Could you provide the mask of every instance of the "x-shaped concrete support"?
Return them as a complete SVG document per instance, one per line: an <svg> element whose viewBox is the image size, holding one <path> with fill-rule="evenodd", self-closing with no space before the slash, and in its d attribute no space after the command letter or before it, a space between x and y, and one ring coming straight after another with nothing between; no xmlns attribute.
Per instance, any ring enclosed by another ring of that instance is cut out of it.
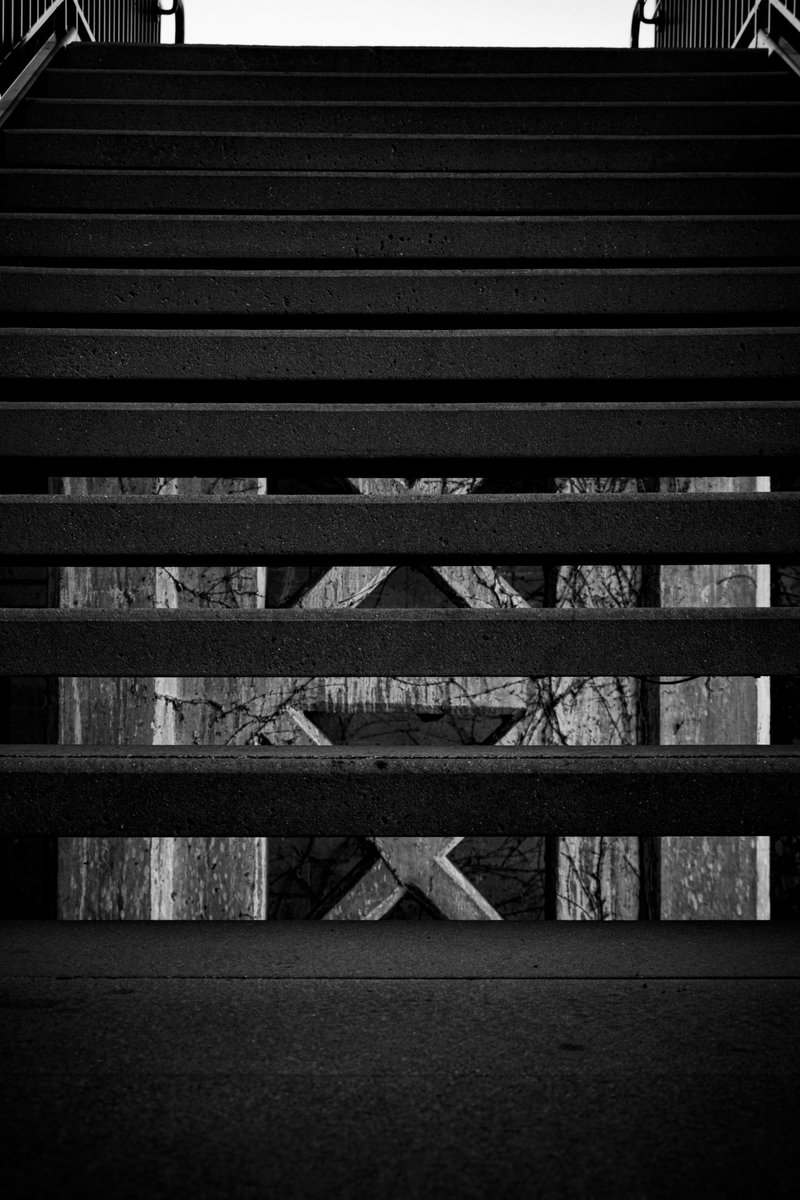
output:
<svg viewBox="0 0 800 1200"><path fill-rule="evenodd" d="M349 892L324 915L327 920L380 920L409 891L426 899L442 917L453 920L501 920L500 915L452 863L447 856L464 838L452 837L412 837L370 838L380 856Z"/></svg>
<svg viewBox="0 0 800 1200"><path fill-rule="evenodd" d="M447 857L464 838L454 836L370 838L378 856L355 885L326 912L324 920L380 920L409 891L425 899L444 918L459 920L467 919L502 920L499 914ZM475 607L528 608L526 600L492 567L444 567L433 567L433 573L457 601ZM337 567L315 582L297 602L300 607L358 607L393 572L393 566L360 568ZM357 478L349 481L361 495L468 493L480 482L476 479L418 479L411 488L402 480ZM287 705L285 712L315 744L330 744L327 738L301 710Z"/></svg>

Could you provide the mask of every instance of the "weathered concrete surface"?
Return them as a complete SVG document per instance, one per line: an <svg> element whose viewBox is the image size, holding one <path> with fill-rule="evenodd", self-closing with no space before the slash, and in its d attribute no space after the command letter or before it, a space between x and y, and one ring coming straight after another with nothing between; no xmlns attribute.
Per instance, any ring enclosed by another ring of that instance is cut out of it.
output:
<svg viewBox="0 0 800 1200"><path fill-rule="evenodd" d="M751 474L755 465L779 469L786 460L800 458L800 410L788 385L777 400L675 401L673 386L652 381L643 400L640 385L618 386L619 400L603 402L558 398L539 385L547 404L513 395L502 406L486 400L485 385L459 390L466 400L408 404L406 391L389 391L390 404L374 403L374 387L365 396L355 387L349 404L297 402L288 391L281 402L233 402L143 404L137 384L114 392L123 399L111 402L102 381L87 382L81 402L19 400L0 409L0 460L7 469L45 464L52 474L93 474L97 471L64 471L63 464L81 462L96 468L111 459L121 476L170 473L153 467L169 462L176 476L207 475L225 463L231 476L314 474L420 477L458 475L468 461L471 470L500 477L509 470L576 474L576 465L593 461L603 475L629 476L646 461L656 475L670 473L666 466L689 465L696 476L708 473L707 466L735 465L739 474Z"/></svg>
<svg viewBox="0 0 800 1200"><path fill-rule="evenodd" d="M173 267L84 268L0 266L0 310L10 312L148 314L157 320L171 315L232 314L287 317L308 314L407 314L414 309L426 313L501 314L668 315L796 312L800 267L534 268L374 269L226 269ZM86 195L85 173L80 173L81 191ZM725 195L740 195L738 187Z"/></svg>
<svg viewBox="0 0 800 1200"><path fill-rule="evenodd" d="M425 134L592 136L618 135L637 136L728 133L738 127L744 135L795 132L800 118L799 100L759 101L748 98L725 101L612 101L534 102L522 100L500 103L440 101L315 101L282 99L278 102L201 100L29 99L13 112L12 128L70 131L137 131L183 133L234 133Z"/></svg>
<svg viewBox="0 0 800 1200"><path fill-rule="evenodd" d="M668 919L763 919L769 916L769 836L756 836L754 829L751 836L727 837L664 837L661 842L661 916ZM675 682L664 681L660 689L660 732L662 745L722 744L747 745L768 739L768 724L761 726L764 696L753 673L728 676L702 672L696 678ZM661 604L666 607L724 608L769 603L769 596L760 595L758 565L702 565L665 566L661 570ZM664 488L674 493L747 493L756 491L756 477L680 478L664 480Z"/></svg>
<svg viewBox="0 0 800 1200"><path fill-rule="evenodd" d="M800 138L794 133L708 134L702 140L665 134L605 136L602 140L588 135L534 135L340 134L222 133L108 132L9 130L3 134L7 164L14 167L100 167L116 160L133 169L168 168L184 170L217 168L222 160L230 169L305 170L312 160L317 170L478 170L483 163L489 171L642 171L655 160L665 172L780 170L796 156Z"/></svg>
<svg viewBox="0 0 800 1200"><path fill-rule="evenodd" d="M256 825L247 830L248 836L231 836L223 822L205 830L207 836L152 837L151 917L166 920L264 920L267 912L267 841ZM154 679L155 703L152 738L155 745L247 744L254 734L243 714L260 686L252 672L243 677L161 676ZM264 606L267 573L263 566L219 565L212 567L184 565L160 568L156 574L155 606L173 610L204 611L255 611ZM159 494L180 497L243 496L253 498L266 492L265 481L253 477L238 479L159 479Z"/></svg>
<svg viewBox="0 0 800 1200"><path fill-rule="evenodd" d="M197 978L288 979L341 978L646 980L651 979L800 980L800 940L792 923L718 922L589 922L486 923L480 922L379 923L286 921L265 923L138 923L0 922L0 978L165 979Z"/></svg>
<svg viewBox="0 0 800 1200"><path fill-rule="evenodd" d="M69 747L0 747L0 825L6 834L67 834L78 828L106 836L135 833L197 835L223 827L230 836L268 827L275 836L335 836L344 830L403 837L408 828L425 828L429 835L460 827L467 834L501 837L510 830L535 829L540 834L580 834L596 828L617 835L627 828L642 834L744 833L758 825L796 829L800 747L600 747L533 744L553 715L545 688L530 692L530 721L521 716L494 746L443 744L443 724L463 736L486 729L488 706L477 692L481 677L456 678L439 691L438 731L425 746L398 743L398 725L408 718L403 736L425 738L417 724L413 680L405 693L365 679L360 689L339 689L339 681L322 678L305 692L287 678L271 693L253 695L243 709L242 727L255 729L279 746ZM340 731L363 742L314 750L306 742L325 740L313 721L295 706L298 702L316 715L338 718ZM441 710L461 688L461 707ZM596 702L611 685L588 691ZM509 716L498 703L494 723Z"/></svg>
<svg viewBox="0 0 800 1200"><path fill-rule="evenodd" d="M793 379L800 371L800 329L788 327L742 326L711 329L554 329L340 330L245 329L177 330L22 328L0 333L5 378L204 380L247 380L312 382L316 380L512 380L721 379Z"/></svg>
<svg viewBox="0 0 800 1200"><path fill-rule="evenodd" d="M145 265L148 259L294 259L381 259L480 260L571 259L574 266L586 259L704 259L704 265L725 265L725 259L775 259L779 265L800 254L800 218L784 214L662 215L495 215L454 214L419 216L394 214L259 214L45 213L0 214L0 233L6 258L132 258ZM184 144L171 135L140 134L141 146L133 145L108 145L106 156L131 168L158 166L159 152ZM235 153L208 135L207 162L183 162L182 169L214 167ZM322 170L325 146L308 145L302 152ZM15 133L31 151L42 136L31 130ZM52 157L40 163L16 163L12 146L8 148L9 165L52 166ZM743 169L741 139L732 139L737 152L734 169ZM425 170L425 163L415 161L409 168L392 162L394 170ZM552 170L570 169L561 156ZM59 142L73 135L59 132L50 135ZM267 139L264 135L252 135L260 148ZM285 143L290 148L303 139L295 137ZM357 145L359 139L348 139L342 145ZM473 149L478 139L464 139ZM169 139L163 148L156 139ZM445 169L439 161L431 169Z"/></svg>
<svg viewBox="0 0 800 1200"><path fill-rule="evenodd" d="M291 496L255 497L247 493L185 494L162 499L145 496L68 498L63 496L0 498L0 560L38 566L114 563L198 566L203 570L234 560L241 565L385 565L465 567L491 559L524 567L535 553L538 563L557 564L565 559L598 566L624 557L639 563L744 562L757 556L765 563L784 561L796 552L800 523L800 495L791 493L653 495L619 492L591 493L582 490L573 494L493 495ZM610 583L593 585L604 601L609 601ZM593 571L584 585L591 589Z"/></svg>
<svg viewBox="0 0 800 1200"><path fill-rule="evenodd" d="M56 68L164 71L207 70L310 72L464 72L471 76L473 72L543 74L586 71L642 74L695 71L731 71L732 63L730 51L720 50L651 50L631 51L626 48L519 48L382 46L378 47L306 46L302 47L188 44L165 53L157 48L139 45L103 44L95 49L76 42L61 52ZM782 64L762 50L736 58L735 72L759 73L765 70L786 71Z"/></svg>
<svg viewBox="0 0 800 1200"><path fill-rule="evenodd" d="M142 70L58 68L47 71L36 83L35 94L42 97L170 100L265 101L276 99L367 101L387 100L514 101L579 101L614 102L647 98L652 101L737 100L745 93L753 100L796 100L798 87L789 71L768 69L752 70L748 61L742 69L708 70L701 64L697 70L686 69L662 72L642 77L641 71L630 71L626 58L620 58L617 71L576 71L498 74L486 71L430 76L411 66L405 73L333 72L318 70L310 74L281 70L223 70L216 63L176 73L151 68Z"/></svg>
<svg viewBox="0 0 800 1200"><path fill-rule="evenodd" d="M262 836L210 836L158 837L150 827L147 836L62 837L59 846L59 915L65 919L258 919L266 916L266 839ZM145 671L138 675L95 678L68 676L61 680L60 740L70 744L162 744L241 740L236 706L253 692L252 680L163 679ZM68 610L149 611L156 607L255 607L263 597L262 568L113 568L65 568L61 580L61 605ZM258 490L257 480L180 481L157 479L67 478L61 484L68 495L160 494L182 490L187 495Z"/></svg>
<svg viewBox="0 0 800 1200"><path fill-rule="evenodd" d="M676 675L680 671L696 675L793 673L800 670L800 613L792 609L750 610L538 610L501 608L495 613L463 609L450 613L435 609L375 611L354 608L326 611L272 608L262 613L239 611L150 612L17 610L0 614L0 674L180 674L213 676L251 675L256 666L271 676L303 675L462 676L475 672L487 676L570 674Z"/></svg>
<svg viewBox="0 0 800 1200"><path fill-rule="evenodd" d="M60 837L58 851L58 911L61 918L73 920L121 919L140 920L150 917L150 872L151 840L148 835L126 839L91 836ZM74 677L60 678L58 702L59 741L69 744L117 745L124 742L149 744L155 703L152 677L118 676L100 678ZM67 569L60 573L60 606L68 611L98 611L109 606L131 612L149 608L156 583L154 567L112 567ZM59 483L65 496L107 495L110 489L122 494L152 494L152 480L130 478L123 481L99 477L65 477Z"/></svg>
<svg viewBox="0 0 800 1200"><path fill-rule="evenodd" d="M250 976L252 945L282 927L59 927L63 945L83 936L87 953L72 960L28 922L23 932L41 973L3 979L1 1010L7 1138L4 1187L12 1200L71 1191L127 1197L252 1197L273 1190L294 1198L354 1194L368 1188L390 1197L515 1195L535 1178L537 1195L551 1199L606 1193L610 1179L620 1194L650 1197L795 1194L799 980L741 977L757 939L746 926L701 940L705 954L701 977L686 977L695 955L663 954L667 944L697 945L697 927L639 929L654 948L648 973L629 979L507 977L535 940L531 927L453 925L415 929L401 926L299 926L308 964L316 945L335 945L341 953L316 960L317 978ZM568 943L615 945L617 969L631 928L563 925L534 931L553 934L551 968L570 958ZM357 962L368 971L381 944L386 965L402 946L393 978L325 978L327 971L348 975ZM429 946L453 971L453 978L420 978L412 950ZM140 951L161 941L184 947L177 975L167 952L156 957L172 977L142 977L155 960ZM92 933L115 940L111 979L98 977L107 960L101 953L90 971ZM239 944L222 969L210 947ZM783 960L780 938L772 946L778 968ZM15 931L7 947L21 948Z"/></svg>
<svg viewBox="0 0 800 1200"><path fill-rule="evenodd" d="M600 825L585 828L585 836L554 839L555 915L558 920L635 920L639 916L641 875L638 831L625 836L617 831L599 834ZM586 674L558 675L550 681L551 695L544 722L547 741L569 745L635 745L640 739L640 685L637 679L622 675L593 674L586 669ZM594 565L567 542L555 579L555 605L562 609L606 610L636 608L640 603L642 588L642 568L622 565ZM641 486L636 478L574 477L556 480L557 493L565 497L591 497L636 496ZM605 562L616 563L629 556L606 549Z"/></svg>

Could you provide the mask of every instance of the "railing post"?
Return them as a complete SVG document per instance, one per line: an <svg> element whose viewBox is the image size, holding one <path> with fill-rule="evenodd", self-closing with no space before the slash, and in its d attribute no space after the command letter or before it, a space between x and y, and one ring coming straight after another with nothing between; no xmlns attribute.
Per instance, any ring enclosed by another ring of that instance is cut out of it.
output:
<svg viewBox="0 0 800 1200"><path fill-rule="evenodd" d="M651 24L658 30L663 22L663 0L655 0L655 8L650 18L646 14L646 6L647 0L636 0L632 17L630 47L639 49L639 41L641 24Z"/></svg>
<svg viewBox="0 0 800 1200"><path fill-rule="evenodd" d="M170 8L163 8L157 0L157 7L160 17L169 16L175 16L175 31L174 44L183 44L185 40L185 13L183 0L172 0Z"/></svg>

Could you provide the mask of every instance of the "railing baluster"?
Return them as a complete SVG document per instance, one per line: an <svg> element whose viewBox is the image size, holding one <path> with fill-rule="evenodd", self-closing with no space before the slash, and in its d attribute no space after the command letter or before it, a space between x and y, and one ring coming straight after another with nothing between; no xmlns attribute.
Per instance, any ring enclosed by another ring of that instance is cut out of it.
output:
<svg viewBox="0 0 800 1200"><path fill-rule="evenodd" d="M0 10L0 93L6 90L25 70L52 35L58 40L75 21L75 7L67 0L7 0ZM170 9L161 14L154 0L151 6L142 0L80 0L80 10L96 41L127 43L139 42L152 43L160 41L159 31L161 15L176 15L176 36L181 33L183 12L181 0L174 0Z"/></svg>
<svg viewBox="0 0 800 1200"><path fill-rule="evenodd" d="M662 20L656 27L655 45L659 48L706 49L731 47L752 17L753 0L662 0ZM771 0L761 6L743 44L748 47L759 29L776 41L781 38L790 42L796 53L800 38L800 0ZM650 23L651 19L645 18L643 7L637 4L635 10L639 21ZM634 28L638 22L634 17Z"/></svg>

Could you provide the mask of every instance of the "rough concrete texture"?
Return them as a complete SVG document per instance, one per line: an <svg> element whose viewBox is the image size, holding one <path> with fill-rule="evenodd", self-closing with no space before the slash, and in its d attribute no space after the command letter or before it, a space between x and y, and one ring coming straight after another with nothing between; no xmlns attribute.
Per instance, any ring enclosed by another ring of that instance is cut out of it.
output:
<svg viewBox="0 0 800 1200"><path fill-rule="evenodd" d="M633 136L728 133L734 125L744 134L795 132L800 114L800 101L707 100L656 102L641 99L634 103L609 101L535 102L520 100L503 103L404 100L338 102L291 100L274 101L164 100L30 99L14 111L12 122L14 128L101 131L168 131L174 133L251 132L363 134L437 134L587 136L614 136L622 130Z"/></svg>
<svg viewBox="0 0 800 1200"><path fill-rule="evenodd" d="M290 259L327 260L394 259L469 259L474 263L503 259L515 266L526 260L570 260L573 267L587 260L646 259L704 259L704 265L725 265L725 259L779 260L777 266L800 254L800 219L792 215L652 216L567 215L451 216L302 214L294 215L215 214L211 215L60 213L52 214L29 213L0 215L0 233L7 258L134 258L145 264L149 259L248 260ZM147 163L157 160L157 148L151 144L155 135L141 135ZM132 162L121 147L108 152L119 161ZM32 131L19 134L30 140L38 135ZM221 149L213 150L217 166ZM253 135L261 145L266 139Z"/></svg>
<svg viewBox="0 0 800 1200"><path fill-rule="evenodd" d="M740 675L787 674L800 671L800 612L795 609L497 609L302 610L293 608L243 611L0 610L0 675L249 676L257 666L265 675L402 676L539 676L560 672L589 675Z"/></svg>
<svg viewBox="0 0 800 1200"><path fill-rule="evenodd" d="M661 50L632 54L625 48L513 48L384 46L378 47L316 46L292 47L279 46L187 44L164 54L155 47L107 43L95 48L79 43L66 47L59 57L56 68L179 71L201 70L394 73L398 71L524 73L605 72L642 74L695 71L731 71L731 54L725 50L693 50L688 59L685 50ZM737 57L734 70L751 74L766 70L785 71L781 61L763 51Z"/></svg>
<svg viewBox="0 0 800 1200"><path fill-rule="evenodd" d="M621 494L438 496L255 496L245 494L168 497L143 496L0 498L0 563L15 561L37 565L116 564L123 558L130 564L321 564L468 564L490 560L526 565L535 546L537 561L554 565L575 561L604 564L623 558L632 562L735 563L786 561L794 552L800 523L800 495L793 493L655 495Z"/></svg>
<svg viewBox="0 0 800 1200"><path fill-rule="evenodd" d="M469 316L580 315L593 319L616 315L640 318L646 313L683 321L688 314L773 312L795 313L800 282L800 268L792 267L553 268L495 267L410 269L401 265L389 270L354 266L347 268L230 269L195 267L130 267L126 268L22 266L0 267L0 312L101 314L133 317L148 316L154 321L185 318L192 320L241 318L266 320L307 315L358 315L372 319L383 314L396 314L406 320L411 311Z"/></svg>
<svg viewBox="0 0 800 1200"><path fill-rule="evenodd" d="M77 1192L133 1197L356 1196L373 1189L388 1197L630 1195L635 1197L794 1195L798 1072L798 944L763 927L558 927L450 926L425 930L384 926L286 926L280 927L25 926L4 930L0 1011L6 1052L3 1077L7 1117L6 1196L27 1198ZM529 961L536 943L546 978ZM756 962L771 978L747 978ZM617 978L589 978L600 967ZM280 978L286 951L294 962Z"/></svg>
<svg viewBox="0 0 800 1200"><path fill-rule="evenodd" d="M459 400L408 403L406 391L386 389L387 399L404 398L402 403L375 403L372 387L366 394L353 385L349 403L323 402L296 401L296 392L285 393L280 403L253 402L253 393L244 393L249 402L142 403L140 389L118 384L114 394L123 398L109 403L105 383L85 384L83 401L66 403L59 399L31 402L27 394L0 407L0 454L9 469L31 461L57 475L92 475L112 470L122 475L208 475L224 467L230 475L250 475L258 462L264 473L368 474L405 477L454 476L466 468L496 475L510 468L568 475L577 470L601 475L672 474L681 463L700 475L723 465L727 470L782 469L785 460L800 456L800 413L790 383L773 390L780 398L676 403L673 384L651 380L644 399L639 383L620 381L611 402L558 397L541 382L537 393L547 404L510 391L507 403L487 402L485 386L460 385Z"/></svg>
<svg viewBox="0 0 800 1200"><path fill-rule="evenodd" d="M642 99L642 74L628 71L629 58L619 61L619 71L586 71L490 73L486 71L438 75L433 78L417 69L380 75L367 72L335 73L327 72L293 73L289 70L222 70L211 67L173 73L158 70L84 69L67 67L48 71L36 83L34 95L51 98L253 101L285 100L328 101L435 100L483 102L578 101L616 102ZM749 60L741 70L689 70L667 71L651 76L646 83L649 101L740 100L744 88L752 100L797 100L798 88L790 73L771 69L749 70Z"/></svg>
<svg viewBox="0 0 800 1200"><path fill-rule="evenodd" d="M4 170L0 211L52 212L61 208L72 211L163 212L341 212L518 213L530 212L576 214L609 211L626 214L784 213L796 210L800 183L798 175L787 171L737 172L624 172L462 171L447 173L434 170L383 171L167 170L109 168L21 168Z"/></svg>
<svg viewBox="0 0 800 1200"><path fill-rule="evenodd" d="M746 834L756 826L794 828L797 817L797 781L800 753L796 747L697 748L509 747L398 750L394 748L139 747L134 749L71 746L56 748L9 747L0 753L0 818L5 833L74 836L77 829L97 836L203 836L214 830L244 837L259 828L274 836L338 836L343 829L402 837L411 827L438 834L457 827L465 835L499 836L511 830L531 829L541 834L582 836L602 828L606 836L631 829L636 835ZM113 876L113 863L104 856L104 877ZM82 847L76 844L74 860L85 863ZM65 737L77 735L65 724Z"/></svg>
<svg viewBox="0 0 800 1200"><path fill-rule="evenodd" d="M800 328L756 327L713 329L437 329L186 329L22 328L0 331L0 353L6 378L202 380L423 380L427 381L482 380L673 380L794 379L800 370Z"/></svg>
<svg viewBox="0 0 800 1200"><path fill-rule="evenodd" d="M601 135L398 134L95 132L60 130L9 129L3 133L6 163L13 167L101 167L124 162L128 168L214 169L224 162L229 169L307 169L312 162L317 170L429 170L616 171L648 170L656 162L660 171L751 171L780 169L797 159L798 134L770 132L687 135L618 133Z"/></svg>

